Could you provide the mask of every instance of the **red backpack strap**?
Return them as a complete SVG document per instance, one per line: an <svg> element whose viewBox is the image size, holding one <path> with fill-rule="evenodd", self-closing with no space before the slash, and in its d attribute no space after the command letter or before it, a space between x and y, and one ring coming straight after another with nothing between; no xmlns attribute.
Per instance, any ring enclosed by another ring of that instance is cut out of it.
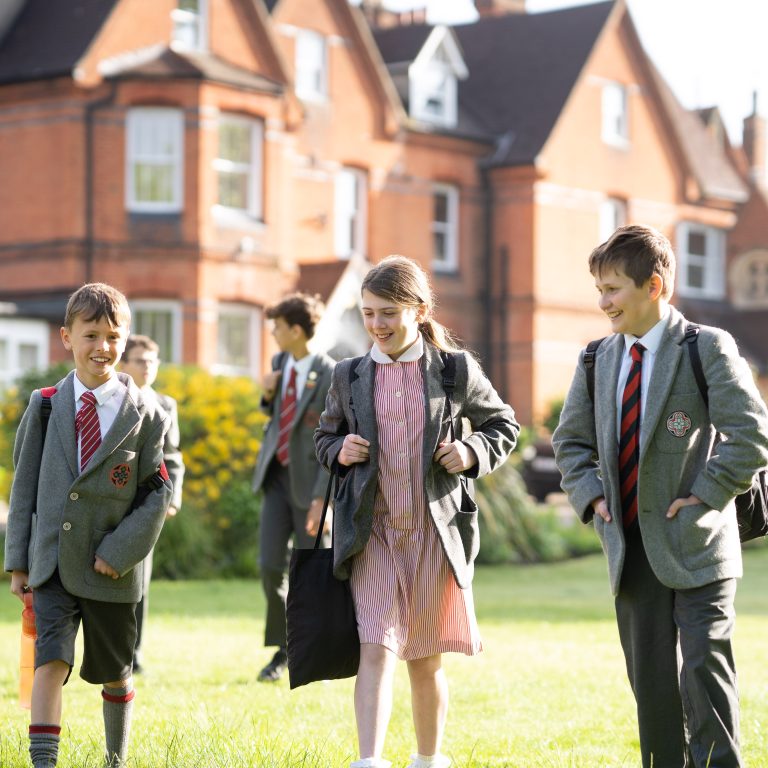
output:
<svg viewBox="0 0 768 768"><path fill-rule="evenodd" d="M51 398L57 392L57 388L54 386L42 388L40 391L43 398Z"/></svg>
<svg viewBox="0 0 768 768"><path fill-rule="evenodd" d="M42 397L41 408L42 436L42 441L44 445L47 432L47 428L52 408L51 399L57 392L57 388L54 386L50 387L41 388L40 392Z"/></svg>

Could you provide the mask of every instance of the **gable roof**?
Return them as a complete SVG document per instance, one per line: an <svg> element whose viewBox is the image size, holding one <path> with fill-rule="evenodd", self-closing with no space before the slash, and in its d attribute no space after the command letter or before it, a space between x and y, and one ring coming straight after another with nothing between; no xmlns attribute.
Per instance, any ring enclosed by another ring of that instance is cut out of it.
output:
<svg viewBox="0 0 768 768"><path fill-rule="evenodd" d="M469 70L469 77L458 84L459 124L472 125L489 140L504 139L494 161L497 165L531 164L546 142L614 6L611 1L538 14L513 14L481 18L475 23L453 27ZM373 33L384 60L391 69L413 60L424 44L432 28L427 24L377 30Z"/></svg>
<svg viewBox="0 0 768 768"><path fill-rule="evenodd" d="M749 196L748 188L742 181L727 154L727 148L719 144L708 130L702 118L702 110L688 110L684 108L651 60L647 60L654 84L663 103L682 153L685 163L704 196L736 202L745 202ZM711 111L704 114L711 117Z"/></svg>
<svg viewBox="0 0 768 768"><path fill-rule="evenodd" d="M20 13L0 43L0 83L10 83L72 75L73 70L119 0L27 0Z"/></svg>
<svg viewBox="0 0 768 768"><path fill-rule="evenodd" d="M133 51L104 60L100 64L100 70L105 78L121 78L166 79L170 78L206 80L269 93L281 93L283 89L282 85L269 78L225 61L214 54L191 51L178 51L161 44L138 51Z"/></svg>

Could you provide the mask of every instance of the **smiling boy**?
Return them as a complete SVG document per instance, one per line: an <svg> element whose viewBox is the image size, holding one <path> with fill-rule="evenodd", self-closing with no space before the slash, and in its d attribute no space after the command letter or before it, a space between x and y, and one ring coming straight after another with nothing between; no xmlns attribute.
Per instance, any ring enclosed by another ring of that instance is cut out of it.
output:
<svg viewBox="0 0 768 768"><path fill-rule="evenodd" d="M721 329L701 327L697 343L708 387L709 408L700 396L685 342L686 319L669 304L674 285L675 257L668 239L652 228L635 225L620 228L590 255L589 267L599 294L599 306L609 319L613 333L599 346L594 361L594 405L589 393L583 352L553 439L556 459L570 503L585 523L593 520L607 557L620 638L637 709L643 768L742 768L739 739L739 705L731 640L734 627L736 581L742 574L741 551L733 498L750 486L754 474L768 462L768 414L746 363L731 336Z"/></svg>
<svg viewBox="0 0 768 768"><path fill-rule="evenodd" d="M66 349L72 352L76 368L47 393L51 410L46 432L43 421L43 393L34 390L18 430L14 450L15 474L11 494L5 546L5 570L12 572L11 591L22 601L24 592L32 589L37 629L35 672L31 703L30 754L34 768L53 768L57 761L62 711L62 691L74 664L75 639L81 623L85 642L80 676L89 683L101 684L106 745L105 764L111 768L125 765L134 693L131 666L136 635L135 605L141 594L141 564L159 534L172 491L162 460L163 439L168 426L167 416L155 403L146 401L128 375L115 373L129 333L130 311L125 297L111 286L97 283L83 286L69 300L60 337Z"/></svg>

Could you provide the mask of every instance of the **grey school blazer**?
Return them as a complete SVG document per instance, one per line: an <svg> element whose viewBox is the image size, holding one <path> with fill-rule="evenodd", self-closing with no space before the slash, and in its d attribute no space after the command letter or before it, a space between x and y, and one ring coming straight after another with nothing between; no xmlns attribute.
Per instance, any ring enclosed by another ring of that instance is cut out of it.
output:
<svg viewBox="0 0 768 768"><path fill-rule="evenodd" d="M334 504L334 573L338 579L348 579L351 568L350 560L365 547L371 532L374 502L378 481L378 433L374 403L375 363L367 354L356 366L357 378L351 386L352 409L350 405L349 369L353 359L344 360L337 364L323 414L315 434L318 457L322 465L330 470L337 468L337 458L346 433L356 433L370 441L370 461L339 468L343 476ZM477 511L461 511L460 475L448 473L432 459L440 441L449 440L449 415L445 408L445 393L442 383L443 364L438 349L425 342L425 353L421 360L425 389L424 407L426 412L423 442L424 485L430 514L458 585L464 589L471 584L475 557L479 548ZM502 465L515 446L519 429L512 408L502 401L473 358L467 353L457 354L456 379L452 418L460 431L456 436L473 449L479 462L466 473L471 478L482 477ZM462 438L461 419L469 421L472 431Z"/></svg>
<svg viewBox="0 0 768 768"><path fill-rule="evenodd" d="M157 541L172 493L170 481L150 493L141 505L131 510L138 483L153 477L163 461L163 440L170 421L158 403L146 401L130 377L119 372L123 400L116 418L84 472L79 473L75 429L74 371L57 384L41 460L41 392L34 391L17 433L14 452L15 474L11 494L5 548L4 570L28 572L28 584L34 588L46 582L57 568L66 591L80 597L107 602L128 603L139 601L142 589L142 562ZM121 574L117 580L92 570L96 554Z"/></svg>
<svg viewBox="0 0 768 768"><path fill-rule="evenodd" d="M638 476L638 520L649 563L660 582L673 589L693 588L742 574L741 552L733 497L749 487L755 472L768 463L768 415L749 368L730 335L719 329L703 326L697 342L709 391L709 412L699 392L684 341L686 319L671 307L666 329L655 360L640 431L640 456ZM618 473L617 409L616 402L620 361L625 348L623 336L614 334L601 344L595 360L595 408L588 395L582 354L553 439L556 459L570 503L585 523L594 516L590 503L599 496L605 496L613 520L608 524L596 515L593 520L608 560L612 593L618 592L625 553ZM672 500L694 494L703 503L682 508L672 520L664 517ZM728 438L712 450L717 432Z"/></svg>
<svg viewBox="0 0 768 768"><path fill-rule="evenodd" d="M308 509L312 500L316 498L323 498L326 490L328 475L319 464L316 457L313 435L319 421L330 385L335 361L327 355L315 354L301 397L296 406L295 417L289 440L289 469L291 501L297 509ZM263 441L259 451L253 482L253 491L258 491L263 485L268 469L277 450L279 427L279 417L282 398L280 384L272 401L263 408L272 417L265 430ZM281 366L284 372L287 359L286 354ZM277 355L273 363L279 360Z"/></svg>

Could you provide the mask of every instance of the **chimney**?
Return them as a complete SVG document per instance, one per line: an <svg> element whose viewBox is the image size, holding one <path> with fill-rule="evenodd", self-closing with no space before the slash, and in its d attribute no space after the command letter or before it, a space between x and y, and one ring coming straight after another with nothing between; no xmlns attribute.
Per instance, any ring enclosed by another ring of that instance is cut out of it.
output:
<svg viewBox="0 0 768 768"><path fill-rule="evenodd" d="M393 11L385 8L383 0L362 0L360 7L370 26L378 29L427 23L427 8L426 4L408 11Z"/></svg>
<svg viewBox="0 0 768 768"><path fill-rule="evenodd" d="M504 15L514 13L526 13L525 0L474 0L476 8L481 18Z"/></svg>
<svg viewBox="0 0 768 768"><path fill-rule="evenodd" d="M743 147L748 163L752 180L764 187L768 186L768 166L766 154L768 139L768 122L758 114L757 103L757 92L753 92L753 113L743 121Z"/></svg>

